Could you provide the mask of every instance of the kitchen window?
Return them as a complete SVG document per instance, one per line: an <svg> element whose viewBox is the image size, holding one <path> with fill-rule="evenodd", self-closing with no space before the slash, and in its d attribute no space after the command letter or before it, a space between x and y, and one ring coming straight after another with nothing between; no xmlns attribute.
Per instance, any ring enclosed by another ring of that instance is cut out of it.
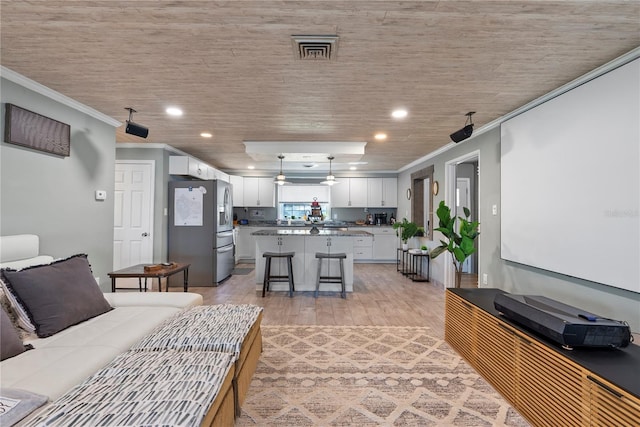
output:
<svg viewBox="0 0 640 427"><path fill-rule="evenodd" d="M330 212L329 187L318 185L286 185L278 187L278 218L285 219L285 218L304 219L308 217L311 213L311 204L315 199L320 204L324 218L330 218Z"/></svg>
<svg viewBox="0 0 640 427"><path fill-rule="evenodd" d="M279 203L278 209L279 213L279 218L288 219L286 218L299 219L306 219L311 214L311 210L310 203L288 203ZM329 217L328 215L329 203L320 203L323 215L327 218Z"/></svg>

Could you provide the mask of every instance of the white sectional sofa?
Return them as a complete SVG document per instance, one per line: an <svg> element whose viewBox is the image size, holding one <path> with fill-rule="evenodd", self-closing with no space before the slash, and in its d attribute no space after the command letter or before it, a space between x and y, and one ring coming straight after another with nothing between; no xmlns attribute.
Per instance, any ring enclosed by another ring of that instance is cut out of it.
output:
<svg viewBox="0 0 640 427"><path fill-rule="evenodd" d="M163 425L192 427L232 426L245 398L262 350L261 331L262 307L250 305L226 305L204 306L200 294L176 292L165 293L137 292L102 293L95 282L87 255L80 254L59 261L39 254L39 239L36 235L0 236L0 277L2 281L2 360L0 364L0 404L13 399L20 404L9 411L0 411L0 425L43 426L132 426ZM33 347L25 351L25 344Z"/></svg>
<svg viewBox="0 0 640 427"><path fill-rule="evenodd" d="M188 308L203 305L202 295L192 293L148 293L127 292L123 293L105 293L104 297L114 309L45 338L30 338L23 341L34 348L0 362L0 384L3 390L10 389L24 390L46 396L52 401L60 397L131 347L163 321ZM21 268L53 261L52 257L39 255L39 236L32 235L0 236L0 268Z"/></svg>
<svg viewBox="0 0 640 427"><path fill-rule="evenodd" d="M27 340L24 343L33 345L34 349L0 362L1 388L17 388L44 395L54 400L104 366L122 352L126 351L163 321L186 308L202 304L202 298L199 294L185 293L141 294L135 293L115 294L111 299L109 294L105 294L106 298L115 309L64 330L50 337Z"/></svg>

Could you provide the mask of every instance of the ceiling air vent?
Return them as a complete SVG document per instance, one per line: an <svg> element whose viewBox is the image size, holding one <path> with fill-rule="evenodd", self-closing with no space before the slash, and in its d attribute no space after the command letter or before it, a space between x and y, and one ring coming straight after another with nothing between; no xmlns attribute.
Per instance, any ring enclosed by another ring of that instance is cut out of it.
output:
<svg viewBox="0 0 640 427"><path fill-rule="evenodd" d="M294 58L302 60L334 60L337 55L337 48L338 36L304 35L293 35L292 39L294 54Z"/></svg>

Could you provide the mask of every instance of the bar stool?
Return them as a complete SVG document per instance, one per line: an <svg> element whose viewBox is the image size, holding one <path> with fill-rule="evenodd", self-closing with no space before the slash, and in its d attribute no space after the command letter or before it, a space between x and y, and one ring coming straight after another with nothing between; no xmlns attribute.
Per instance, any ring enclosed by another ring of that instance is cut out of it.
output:
<svg viewBox="0 0 640 427"><path fill-rule="evenodd" d="M320 283L341 283L341 297L346 298L345 282L344 273L344 260L348 256L344 253L338 253L334 254L324 253L316 253L315 256L318 261L318 270L315 293L315 298L319 297L318 296ZM322 260L327 259L329 263L331 259L335 259L339 260L340 264L340 276L321 276Z"/></svg>
<svg viewBox="0 0 640 427"><path fill-rule="evenodd" d="M272 282L289 282L289 291L290 297L293 297L293 291L295 290L292 263L292 259L295 254L294 252L277 253L275 252L266 252L262 254L265 259L265 269L263 283L262 297L265 297L265 293L269 288L269 284ZM273 258L287 258L288 275L271 275L271 262Z"/></svg>

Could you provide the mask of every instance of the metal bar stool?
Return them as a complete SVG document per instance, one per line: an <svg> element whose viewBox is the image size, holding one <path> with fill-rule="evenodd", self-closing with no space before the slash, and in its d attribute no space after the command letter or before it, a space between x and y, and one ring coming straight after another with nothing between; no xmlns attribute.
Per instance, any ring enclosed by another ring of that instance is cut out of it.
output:
<svg viewBox="0 0 640 427"><path fill-rule="evenodd" d="M344 269L344 260L348 256L344 253L338 253L334 254L324 253L316 253L315 256L318 260L318 270L315 293L315 298L319 297L318 296L320 283L341 283L341 297L346 298L345 280ZM329 263L331 259L335 259L339 260L340 264L340 276L321 276L322 260L327 259Z"/></svg>
<svg viewBox="0 0 640 427"><path fill-rule="evenodd" d="M289 291L290 297L293 297L293 291L295 291L293 272L292 259L295 254L294 252L277 253L275 252L266 252L262 254L265 259L265 269L263 283L262 297L265 297L265 292L269 290L269 286L271 282L289 282ZM271 275L271 262L273 258L287 258L287 263L288 275Z"/></svg>

